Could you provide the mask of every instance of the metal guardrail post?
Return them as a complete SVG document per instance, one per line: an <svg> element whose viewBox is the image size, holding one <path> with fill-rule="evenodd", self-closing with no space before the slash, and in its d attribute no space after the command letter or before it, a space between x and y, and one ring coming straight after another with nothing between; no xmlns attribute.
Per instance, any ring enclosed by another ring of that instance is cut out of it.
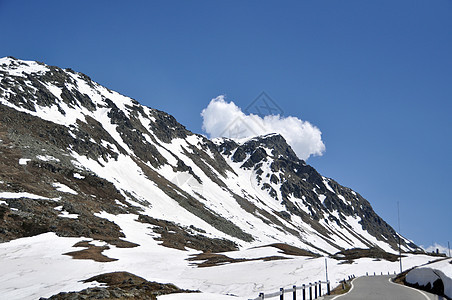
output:
<svg viewBox="0 0 452 300"><path fill-rule="evenodd" d="M300 293L302 297L302 300L307 300L307 289L309 286L309 300L317 299L322 297L322 283L326 283L326 292L329 296L331 293L331 285L330 287L331 282L329 280L325 281L318 280L313 283L303 284L300 286L293 285L292 288L280 288L279 291L265 294L262 292L259 293L258 297L253 299L248 300L262 300L272 298L279 297L280 300L284 300L284 293L292 293L292 300L297 300L297 290L303 290ZM345 278L342 282L342 288L345 289L345 285L347 281ZM352 280L352 278L355 278L355 275L350 275L348 280Z"/></svg>

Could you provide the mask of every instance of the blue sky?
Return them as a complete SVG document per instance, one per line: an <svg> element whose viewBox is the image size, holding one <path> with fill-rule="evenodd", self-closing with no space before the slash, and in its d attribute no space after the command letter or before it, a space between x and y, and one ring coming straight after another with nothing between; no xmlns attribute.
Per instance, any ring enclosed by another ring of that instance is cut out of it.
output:
<svg viewBox="0 0 452 300"><path fill-rule="evenodd" d="M308 158L308 162L324 175L361 193L390 225L397 229L397 200L401 209L401 233L421 245L427 246L435 242L445 245L452 240L451 220L452 204L450 172L452 168L452 0L424 1L347 1L132 1L81 1L0 1L0 55L39 61L83 72L99 83L133 98L145 105L168 112L189 129L203 134L201 112L213 98L222 95L244 110L263 90L276 102L286 116L294 116L310 122L321 130L326 149L324 156Z"/></svg>

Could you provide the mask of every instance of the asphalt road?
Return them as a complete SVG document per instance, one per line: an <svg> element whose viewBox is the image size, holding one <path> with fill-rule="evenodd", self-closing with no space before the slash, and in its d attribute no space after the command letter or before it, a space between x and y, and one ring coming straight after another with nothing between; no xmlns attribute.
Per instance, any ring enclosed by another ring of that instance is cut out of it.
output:
<svg viewBox="0 0 452 300"><path fill-rule="evenodd" d="M326 297L323 299L352 300L429 300L444 299L435 295L390 282L391 276L370 276L368 277L360 277L353 280L352 284L352 288L349 293L343 295Z"/></svg>

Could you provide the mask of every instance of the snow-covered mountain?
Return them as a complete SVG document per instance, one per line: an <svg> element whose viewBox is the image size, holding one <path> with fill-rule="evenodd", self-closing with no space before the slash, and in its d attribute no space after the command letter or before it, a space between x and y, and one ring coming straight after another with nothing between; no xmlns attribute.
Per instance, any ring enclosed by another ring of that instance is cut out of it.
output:
<svg viewBox="0 0 452 300"><path fill-rule="evenodd" d="M97 259L106 259L100 253L109 248L132 248L147 243L144 239L180 250L193 249L207 253L214 253L272 245L313 256L333 254L351 248L374 248L397 253L399 235L374 212L369 202L357 193L322 175L297 157L281 135L273 134L240 141L225 139L210 140L201 135L190 132L167 113L141 105L136 101L100 85L81 73L32 61L24 61L9 57L0 60L0 242L52 232L60 237L89 238L101 242L102 246L90 245L99 250ZM415 244L402 237L402 251L420 250Z"/></svg>
<svg viewBox="0 0 452 300"><path fill-rule="evenodd" d="M0 60L0 134L2 151L1 198L12 199L2 206L4 220L12 219L2 225L1 240L5 241L42 232L53 231L63 236L96 235L121 236L121 229L111 224L107 226L97 214L105 211L112 214L131 213L172 222L210 238L225 239L243 247L280 242L290 244L319 254L334 253L344 249L378 247L389 252L397 250L397 233L375 213L368 202L357 193L320 174L313 168L297 157L282 136L276 134L257 137L240 143L229 139L217 139L213 141L187 130L167 113L143 106L133 99L123 96L96 83L84 74L31 61L23 61L8 57ZM52 200L35 208L37 201L28 201L38 196ZM416 250L415 245L403 239L403 251ZM66 213L74 218L59 218Z"/></svg>

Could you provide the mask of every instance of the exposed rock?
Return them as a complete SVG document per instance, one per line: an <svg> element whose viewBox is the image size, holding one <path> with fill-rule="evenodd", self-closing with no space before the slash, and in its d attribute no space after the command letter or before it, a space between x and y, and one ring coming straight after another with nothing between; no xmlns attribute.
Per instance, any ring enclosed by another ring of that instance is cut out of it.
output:
<svg viewBox="0 0 452 300"><path fill-rule="evenodd" d="M205 231L197 229L193 226L188 228L184 228L172 222L155 219L151 217L143 215L140 215L138 219L141 222L153 225L152 230L156 233L162 235L156 239L162 241L163 246L182 250L186 250L187 247L205 252L214 252L214 253L238 250L238 246L233 242L225 239L211 238L204 235Z"/></svg>
<svg viewBox="0 0 452 300"><path fill-rule="evenodd" d="M42 298L39 300L71 300L94 299L113 299L148 300L156 300L157 296L175 293L192 293L198 291L182 290L172 284L163 284L155 282L151 282L128 272L114 272L98 275L85 280L84 281L85 283L90 282L98 282L107 285L107 287L100 287L88 288L78 292L63 292L48 298Z"/></svg>

